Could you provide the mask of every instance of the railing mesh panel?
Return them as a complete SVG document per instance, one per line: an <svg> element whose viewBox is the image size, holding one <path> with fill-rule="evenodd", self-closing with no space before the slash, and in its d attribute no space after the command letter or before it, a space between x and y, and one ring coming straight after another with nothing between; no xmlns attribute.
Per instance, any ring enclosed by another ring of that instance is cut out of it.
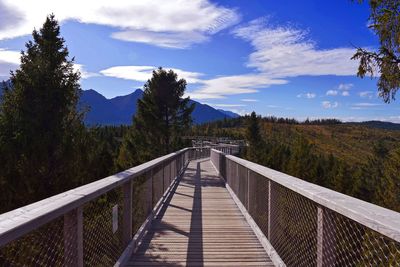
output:
<svg viewBox="0 0 400 267"><path fill-rule="evenodd" d="M213 151L211 155L211 160L220 173L224 173L226 181L261 230L267 238L283 262L288 266L400 266L400 243L377 232L347 217L320 205L308 198L279 184L256 172L228 158L224 155Z"/></svg>
<svg viewBox="0 0 400 267"><path fill-rule="evenodd" d="M159 165L154 168L153 169L153 177L152 181L153 185L153 207L157 204L158 200L162 197L164 191L163 190L163 166L161 165Z"/></svg>
<svg viewBox="0 0 400 267"><path fill-rule="evenodd" d="M268 179L252 171L249 171L249 206L248 211L251 216L265 235L268 236L268 200L269 196L268 183Z"/></svg>
<svg viewBox="0 0 400 267"><path fill-rule="evenodd" d="M317 251L317 207L315 203L297 193L274 182L271 182L271 210L270 241L272 245L278 253L282 260L289 266L312 266L316 265Z"/></svg>
<svg viewBox="0 0 400 267"><path fill-rule="evenodd" d="M152 186L151 171L150 171L136 178L133 183L132 190L132 234L134 235L151 212L153 207L152 204Z"/></svg>
<svg viewBox="0 0 400 267"><path fill-rule="evenodd" d="M352 220L329 209L324 208L322 217L319 218L322 222L323 240L322 247L323 255L322 260L323 266L400 266L400 243L394 241Z"/></svg>
<svg viewBox="0 0 400 267"><path fill-rule="evenodd" d="M119 187L101 196L96 200L91 202L84 206L83 215L83 244L84 264L87 266L110 266L115 264L115 263L122 253L124 248L122 238L122 224L123 196L122 189ZM113 209L117 208L117 220L118 227L114 233L113 229Z"/></svg>
<svg viewBox="0 0 400 267"><path fill-rule="evenodd" d="M239 164L237 166L238 179L237 177L237 195L242 204L247 208L248 206L247 196L248 190L247 168Z"/></svg>
<svg viewBox="0 0 400 267"><path fill-rule="evenodd" d="M0 266L8 267L9 266L61 266L71 264L69 254L64 255L64 249L69 247L68 243L64 244L63 229L64 225L63 216L31 232L1 248L0 251Z"/></svg>

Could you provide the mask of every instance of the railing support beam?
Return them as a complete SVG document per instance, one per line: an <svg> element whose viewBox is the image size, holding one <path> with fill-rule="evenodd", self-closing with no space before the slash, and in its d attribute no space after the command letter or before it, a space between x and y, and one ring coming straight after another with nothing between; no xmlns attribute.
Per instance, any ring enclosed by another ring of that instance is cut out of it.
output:
<svg viewBox="0 0 400 267"><path fill-rule="evenodd" d="M318 205L317 210L317 267L322 267L323 265L323 250L324 232L324 211L322 207Z"/></svg>
<svg viewBox="0 0 400 267"><path fill-rule="evenodd" d="M272 184L270 180L268 180L268 219L267 236L268 239L271 243L271 225L272 217L271 219L272 213L271 206L272 208L271 201L272 199L271 194L272 190L271 189L271 184Z"/></svg>
<svg viewBox="0 0 400 267"><path fill-rule="evenodd" d="M83 210L81 206L69 212L64 215L64 224L63 228L64 242L64 254L65 266L72 266L83 267Z"/></svg>

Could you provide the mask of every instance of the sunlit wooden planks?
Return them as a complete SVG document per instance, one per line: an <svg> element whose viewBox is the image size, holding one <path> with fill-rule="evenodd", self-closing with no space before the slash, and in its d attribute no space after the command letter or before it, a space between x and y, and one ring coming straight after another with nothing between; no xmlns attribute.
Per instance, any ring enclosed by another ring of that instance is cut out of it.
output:
<svg viewBox="0 0 400 267"><path fill-rule="evenodd" d="M172 198L161 214L155 218L149 231L144 238L138 250L128 262L127 266L274 266L255 235L229 194L209 160L198 160L190 163Z"/></svg>

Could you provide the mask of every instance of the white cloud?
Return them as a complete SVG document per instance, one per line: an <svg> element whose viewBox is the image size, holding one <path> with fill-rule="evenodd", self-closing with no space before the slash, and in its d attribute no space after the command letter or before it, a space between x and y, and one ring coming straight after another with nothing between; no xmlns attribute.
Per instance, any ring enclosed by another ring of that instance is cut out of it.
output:
<svg viewBox="0 0 400 267"><path fill-rule="evenodd" d="M308 99L312 99L316 97L316 94L314 93L306 93L304 94L298 94L297 96L298 98L302 98L303 97Z"/></svg>
<svg viewBox="0 0 400 267"><path fill-rule="evenodd" d="M381 106L381 104L374 103L370 103L365 102L361 103L354 103L351 108L352 109L358 110L363 109L367 109L369 108Z"/></svg>
<svg viewBox="0 0 400 267"><path fill-rule="evenodd" d="M246 102L257 102L260 100L256 99L241 99L241 101Z"/></svg>
<svg viewBox="0 0 400 267"><path fill-rule="evenodd" d="M342 96L349 96L350 95L349 91L343 91L342 94Z"/></svg>
<svg viewBox="0 0 400 267"><path fill-rule="evenodd" d="M347 91L351 89L354 85L351 83L341 83L343 84L339 84L338 89L341 90Z"/></svg>
<svg viewBox="0 0 400 267"><path fill-rule="evenodd" d="M244 107L247 105L239 104L215 104L209 103L205 103L203 104L207 104L207 105L219 108L229 108L240 107Z"/></svg>
<svg viewBox="0 0 400 267"><path fill-rule="evenodd" d="M184 78L188 83L199 84L198 88L186 93L186 96L196 99L219 99L224 98L228 95L251 93L258 92L258 88L264 88L273 85L285 84L288 81L279 79L269 79L266 75L258 74L248 74L228 76L224 76L211 79L200 79L203 75L202 73L186 71L181 69L164 67L164 69L171 69L178 74L178 78ZM158 67L150 66L115 66L100 71L101 74L106 76L111 77L144 82L151 78L152 71Z"/></svg>
<svg viewBox="0 0 400 267"><path fill-rule="evenodd" d="M323 108L328 109L337 108L339 105L339 103L335 101L336 102L324 101L322 103Z"/></svg>
<svg viewBox="0 0 400 267"><path fill-rule="evenodd" d="M84 65L75 63L74 65L74 69L75 71L79 71L81 75L81 79L86 79L88 78L100 76L100 74L92 72L88 72L85 68Z"/></svg>
<svg viewBox="0 0 400 267"><path fill-rule="evenodd" d="M154 0L150 1L138 0L106 0L88 1L72 0L68 1L46 0L29 1L21 0L2 0L2 7L6 16L0 16L0 25L6 25L0 28L0 40L26 35L31 33L34 27L39 28L48 14L54 13L59 21L75 20L79 22L109 26L115 28L116 32L111 37L127 41L141 42L159 46L181 48L187 47L194 43L204 42L212 35L238 22L240 18L235 10L223 7L206 0L183 1L179 0Z"/></svg>
<svg viewBox="0 0 400 267"><path fill-rule="evenodd" d="M338 92L337 90L328 90L326 93L326 95L333 96L335 96L339 93Z"/></svg>
<svg viewBox="0 0 400 267"><path fill-rule="evenodd" d="M8 50L3 48L0 48L0 80L9 78L10 70L15 70L18 66L20 63L20 57L21 55L19 51Z"/></svg>
<svg viewBox="0 0 400 267"><path fill-rule="evenodd" d="M189 94L193 98L200 99L223 98L228 95L242 94L249 93L253 93L258 92L258 88L265 88L274 85L286 84L288 82L285 80L268 78L266 75L258 74L245 74L241 75L237 75L219 77L212 79L199 81L203 84L198 88Z"/></svg>
<svg viewBox="0 0 400 267"><path fill-rule="evenodd" d="M100 73L106 76L111 77L137 81L141 82L145 82L151 78L153 70L158 68L154 66L115 66L100 71ZM166 67L163 69L167 70L171 69L178 74L178 78L183 78L189 83L199 83L200 81L199 77L203 75L203 74L195 72L186 71L179 69Z"/></svg>
<svg viewBox="0 0 400 267"><path fill-rule="evenodd" d="M372 91L363 91L359 93L359 96L362 98L367 98L372 99L374 94L373 93Z"/></svg>
<svg viewBox="0 0 400 267"><path fill-rule="evenodd" d="M354 53L354 48L318 49L316 45L311 41L306 39L306 31L296 29L289 27L273 27L264 19L259 19L249 23L248 25L237 27L233 32L234 35L250 42L255 50L250 56L247 66L256 68L259 71L266 74L270 77L277 78L293 77L297 76L306 75L316 76L319 75L354 75L357 70L357 62L350 59Z"/></svg>

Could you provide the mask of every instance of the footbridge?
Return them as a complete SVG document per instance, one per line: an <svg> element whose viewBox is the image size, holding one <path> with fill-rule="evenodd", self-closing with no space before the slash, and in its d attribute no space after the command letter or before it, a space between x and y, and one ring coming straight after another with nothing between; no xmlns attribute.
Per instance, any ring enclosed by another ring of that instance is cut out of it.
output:
<svg viewBox="0 0 400 267"><path fill-rule="evenodd" d="M208 148L187 148L153 160L114 175L9 212L0 215L0 266L400 266L400 214L396 212L362 201L242 159L234 155L238 150L233 145Z"/></svg>

